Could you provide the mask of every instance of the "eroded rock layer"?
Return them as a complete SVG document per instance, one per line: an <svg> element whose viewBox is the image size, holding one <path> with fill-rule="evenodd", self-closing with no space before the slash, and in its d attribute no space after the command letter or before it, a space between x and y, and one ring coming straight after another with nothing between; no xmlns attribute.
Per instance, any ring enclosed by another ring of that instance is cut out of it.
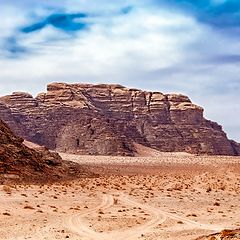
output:
<svg viewBox="0 0 240 240"><path fill-rule="evenodd" d="M191 153L205 154L240 155L240 148L239 144L229 140L223 131L221 126L204 118L202 108L192 103L187 96L175 94L165 94L158 92L149 92L136 89L131 89L118 85L99 84L101 85L53 83L48 85L46 93L41 93L35 98L26 93L16 92L11 95L0 98L0 114L16 133L28 140L62 152L85 154L118 155L134 155L134 142L163 151L183 151Z"/></svg>

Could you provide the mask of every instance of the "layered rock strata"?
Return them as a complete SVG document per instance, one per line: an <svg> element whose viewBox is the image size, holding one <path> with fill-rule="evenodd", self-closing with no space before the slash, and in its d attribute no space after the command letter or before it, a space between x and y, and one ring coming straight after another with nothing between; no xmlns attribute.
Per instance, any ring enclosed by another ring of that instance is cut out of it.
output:
<svg viewBox="0 0 240 240"><path fill-rule="evenodd" d="M0 114L16 133L28 140L58 151L83 154L120 155L135 155L134 142L162 151L188 152L198 154L235 155L240 155L240 145L228 139L221 126L214 122L207 120L203 117L203 108L193 104L187 96L176 94L164 94L160 92L149 92L136 89L131 89L118 85L98 84L100 85L53 83L47 86L47 93L41 93L35 98L26 93L16 92L11 95L0 98Z"/></svg>

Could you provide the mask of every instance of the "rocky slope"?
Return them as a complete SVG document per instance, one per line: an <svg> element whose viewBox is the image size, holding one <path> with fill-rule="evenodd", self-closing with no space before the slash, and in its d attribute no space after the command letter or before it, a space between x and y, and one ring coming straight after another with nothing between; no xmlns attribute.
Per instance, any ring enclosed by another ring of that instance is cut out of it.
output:
<svg viewBox="0 0 240 240"><path fill-rule="evenodd" d="M70 162L66 162L62 161L61 157L56 153L51 152L44 147L39 147L35 150L29 148L23 144L23 139L15 136L12 132L4 122L0 119L0 183L3 183L7 181L15 181L32 182L45 182L58 180L69 179L80 176L86 174L78 165Z"/></svg>
<svg viewBox="0 0 240 240"><path fill-rule="evenodd" d="M224 230L220 233L209 235L211 236L201 237L195 240L220 240L218 239L223 240L231 240L229 239L235 240L239 240L240 238L240 229L235 229L237 230Z"/></svg>
<svg viewBox="0 0 240 240"><path fill-rule="evenodd" d="M172 94L163 94L159 92L148 92L136 89L131 89L118 85L105 85L52 83L48 85L46 93L41 93L35 98L26 93L16 92L11 95L0 98L0 116L10 125L14 132L28 140L58 151L83 154L122 155L134 155L135 150L134 143L136 143L162 151L173 151L203 154L236 155L240 155L240 145L228 139L221 126L204 118L202 108L192 103L187 96Z"/></svg>

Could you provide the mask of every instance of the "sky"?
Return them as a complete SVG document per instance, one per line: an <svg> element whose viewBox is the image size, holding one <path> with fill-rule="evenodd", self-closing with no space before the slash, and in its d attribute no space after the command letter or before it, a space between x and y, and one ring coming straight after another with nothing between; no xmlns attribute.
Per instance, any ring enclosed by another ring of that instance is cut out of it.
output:
<svg viewBox="0 0 240 240"><path fill-rule="evenodd" d="M180 93L188 95L193 102L204 107L204 113L205 117L221 124L230 138L240 142L240 19L240 0L120 0L116 1L102 0L20 0L0 0L1 23L0 28L0 95L5 95L15 91L25 91L35 95L46 90L46 85L51 82L84 83L117 83L125 86L168 93Z"/></svg>

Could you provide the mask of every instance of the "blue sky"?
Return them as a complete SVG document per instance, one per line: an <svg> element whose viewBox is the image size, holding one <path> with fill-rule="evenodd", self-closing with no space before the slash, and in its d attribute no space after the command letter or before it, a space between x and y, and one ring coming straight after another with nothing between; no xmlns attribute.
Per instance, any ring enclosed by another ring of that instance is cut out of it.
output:
<svg viewBox="0 0 240 240"><path fill-rule="evenodd" d="M240 50L240 0L136 0L120 1L94 0L90 1L82 0L23 0L19 1L7 0L0 0L1 17L0 34L0 95L5 95L17 90L30 92L34 95L45 90L47 83L59 81L65 82L116 83L132 87L165 92L174 92L186 94L196 103L204 107L206 117L220 123L230 138L240 141Z"/></svg>

